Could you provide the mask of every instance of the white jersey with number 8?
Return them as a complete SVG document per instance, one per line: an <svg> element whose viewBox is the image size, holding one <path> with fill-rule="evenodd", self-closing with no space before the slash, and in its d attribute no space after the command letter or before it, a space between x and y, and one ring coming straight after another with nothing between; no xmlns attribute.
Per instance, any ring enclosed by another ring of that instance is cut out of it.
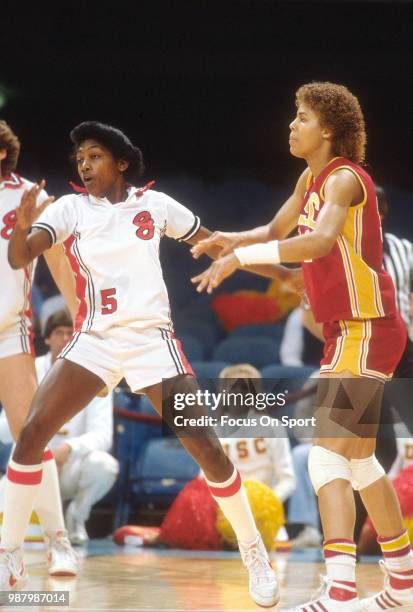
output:
<svg viewBox="0 0 413 612"><path fill-rule="evenodd" d="M16 174L12 174L0 183L0 244L1 278L0 303L0 333L2 339L14 336L20 338L16 345L23 352L30 352L29 339L31 328L31 308L30 304L32 284L36 260L23 269L13 270L9 265L7 255L9 241L16 223L15 209L19 206L24 191L30 189L34 184ZM43 190L38 197L38 203L44 202L48 195ZM8 356L2 353L1 357Z"/></svg>
<svg viewBox="0 0 413 612"><path fill-rule="evenodd" d="M168 326L170 322L169 302L159 258L160 240L164 234L179 241L190 239L199 229L201 220L185 207L167 195L146 188L140 189L130 187L126 201L112 204L105 198L97 198L86 193L64 196L48 207L32 227L48 231L52 244L63 243L76 278L76 289L80 304L75 325L77 331L88 331L101 332L114 327L129 327L141 329Z"/></svg>

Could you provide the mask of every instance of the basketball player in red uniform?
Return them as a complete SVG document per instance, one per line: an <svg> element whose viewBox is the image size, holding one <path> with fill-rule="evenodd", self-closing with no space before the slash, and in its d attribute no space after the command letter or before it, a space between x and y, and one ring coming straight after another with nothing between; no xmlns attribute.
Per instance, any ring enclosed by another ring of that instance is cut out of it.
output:
<svg viewBox="0 0 413 612"><path fill-rule="evenodd" d="M318 498L323 529L326 573L321 593L311 602L296 608L302 611L413 609L413 555L393 487L375 456L375 426L359 426L367 409L374 412L377 424L383 382L390 378L404 350L406 333L396 307L393 283L382 267L382 236L374 186L371 178L363 168L366 137L363 117L358 100L343 86L330 83L311 83L301 87L296 94L297 115L290 125L290 152L308 163L293 193L268 225L240 233L216 233L192 248L196 258L213 245L223 246L220 258L194 280L199 290L211 291L238 268L253 264L272 264L301 262L305 289L316 320L322 323L325 342L316 412L325 430L318 432L309 460L309 472ZM384 588L378 595L359 601L355 580L356 546L353 539L355 516L353 489L359 491L377 532L384 557L383 567L386 577ZM296 226L300 235L286 238ZM293 272L298 284L301 272Z"/></svg>

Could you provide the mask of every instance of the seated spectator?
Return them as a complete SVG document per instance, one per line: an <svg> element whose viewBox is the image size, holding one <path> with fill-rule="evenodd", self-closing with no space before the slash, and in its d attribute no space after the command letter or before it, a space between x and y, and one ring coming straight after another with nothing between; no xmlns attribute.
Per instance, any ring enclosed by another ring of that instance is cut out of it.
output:
<svg viewBox="0 0 413 612"><path fill-rule="evenodd" d="M303 305L294 309L289 315L286 322L280 348L280 360L283 365L290 366L301 366L306 364L319 366L322 355L323 346L322 339L322 335L314 336L311 329L308 324L308 315L303 307Z"/></svg>
<svg viewBox="0 0 413 612"><path fill-rule="evenodd" d="M67 502L65 517L70 540L74 544L84 544L89 540L85 525L93 506L112 488L118 473L118 461L108 453L112 445L113 429L113 404L111 396L94 398L85 409L76 415L53 437L48 446L52 449L59 472L59 482L63 502ZM72 338L73 328L71 319L67 311L61 310L50 316L45 325L45 343L50 349L48 353L36 359L35 364L39 384L45 376L66 344ZM1 427L0 439L5 443L4 427L8 425L4 418Z"/></svg>
<svg viewBox="0 0 413 612"><path fill-rule="evenodd" d="M256 480L269 486L283 503L290 497L296 487L296 482L292 460L290 444L287 432L284 429L284 435L280 437L280 428L270 437L254 437L252 431L249 438L220 437L220 441L227 455L237 468L243 479ZM252 380L255 387L262 377L259 371L250 364L238 364L224 368L219 375L222 380L229 379L233 381L247 379ZM238 391L232 386L230 391ZM260 391L256 387L254 391Z"/></svg>
<svg viewBox="0 0 413 612"><path fill-rule="evenodd" d="M116 543L135 543L135 545L152 545L161 544L177 547L199 549L218 549L223 547L224 534L218 532L216 505L205 484L201 473L199 477L187 484L167 513L160 529L135 526L126 526L114 533ZM281 436L279 427L272 437L254 436L254 431L250 430L248 438L220 437L223 448L246 483L246 489L249 482L258 482L266 487L261 490L267 501L263 500L260 505L270 502L271 495L273 499L272 515L277 523L274 527L272 541L268 542L264 536L268 548L274 547L275 540L284 540L288 538L283 526L282 505L291 495L295 487L295 479L288 436L286 432ZM249 364L240 364L225 368L221 373L221 390L230 388L232 392L239 394L248 391L259 392L261 373ZM237 415L239 407L235 405L225 409L233 416ZM255 513L258 529L260 529L260 520Z"/></svg>

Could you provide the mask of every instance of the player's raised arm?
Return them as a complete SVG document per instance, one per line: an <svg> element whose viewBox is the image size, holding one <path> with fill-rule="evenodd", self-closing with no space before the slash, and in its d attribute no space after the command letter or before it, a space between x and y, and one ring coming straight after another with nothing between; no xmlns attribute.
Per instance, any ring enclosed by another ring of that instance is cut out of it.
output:
<svg viewBox="0 0 413 612"><path fill-rule="evenodd" d="M298 263L308 259L316 259L327 255L331 250L336 240L344 226L349 206L361 199L361 186L351 171L343 169L337 171L327 180L325 188L325 203L318 217L314 230L301 235L284 240L274 240L264 244L255 244L244 247L238 248L231 254L217 260L204 272L193 278L192 282L198 284L197 291L201 292L206 289L210 293L238 268L258 264Z"/></svg>
<svg viewBox="0 0 413 612"><path fill-rule="evenodd" d="M215 231L207 237L199 239L191 250L194 258L198 258L203 254L210 254L211 247L220 247L220 252L219 256L223 257L239 247L257 243L264 243L276 239L282 239L290 234L297 224L305 192L305 187L308 174L307 168L300 177L293 192L277 212L275 216L268 224L245 231L241 232L225 232Z"/></svg>
<svg viewBox="0 0 413 612"><path fill-rule="evenodd" d="M8 259L10 266L14 269L22 268L27 265L51 246L50 239L48 233L42 230L35 231L29 236L30 229L34 223L50 203L54 200L53 196L48 197L38 206L37 199L45 185L45 181L43 179L39 184L35 184L30 190L24 192L20 204L16 209L16 225L10 240L8 248Z"/></svg>

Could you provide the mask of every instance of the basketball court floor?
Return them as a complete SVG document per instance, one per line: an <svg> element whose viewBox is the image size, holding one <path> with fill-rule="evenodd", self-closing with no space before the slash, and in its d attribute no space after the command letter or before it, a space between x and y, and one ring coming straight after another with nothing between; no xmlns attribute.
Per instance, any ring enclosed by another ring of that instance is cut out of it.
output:
<svg viewBox="0 0 413 612"><path fill-rule="evenodd" d="M183 611L260 610L251 601L248 594L247 576L237 553L227 552L197 552L120 547L108 540L93 540L84 552L81 559L79 576L74 579L46 577L44 553L40 544L27 544L26 557L30 578L24 590L37 591L69 591L69 606L60 607L42 606L17 607L3 606L2 611L12 612L16 610L68 610L97 611L103 610L142 611ZM321 550L307 549L302 551L273 554L272 559L277 566L280 578L282 598L277 610L283 610L303 602L310 597L319 586L319 576L323 569L321 562ZM375 557L363 557L358 569L359 596L365 596L381 590L382 576Z"/></svg>

